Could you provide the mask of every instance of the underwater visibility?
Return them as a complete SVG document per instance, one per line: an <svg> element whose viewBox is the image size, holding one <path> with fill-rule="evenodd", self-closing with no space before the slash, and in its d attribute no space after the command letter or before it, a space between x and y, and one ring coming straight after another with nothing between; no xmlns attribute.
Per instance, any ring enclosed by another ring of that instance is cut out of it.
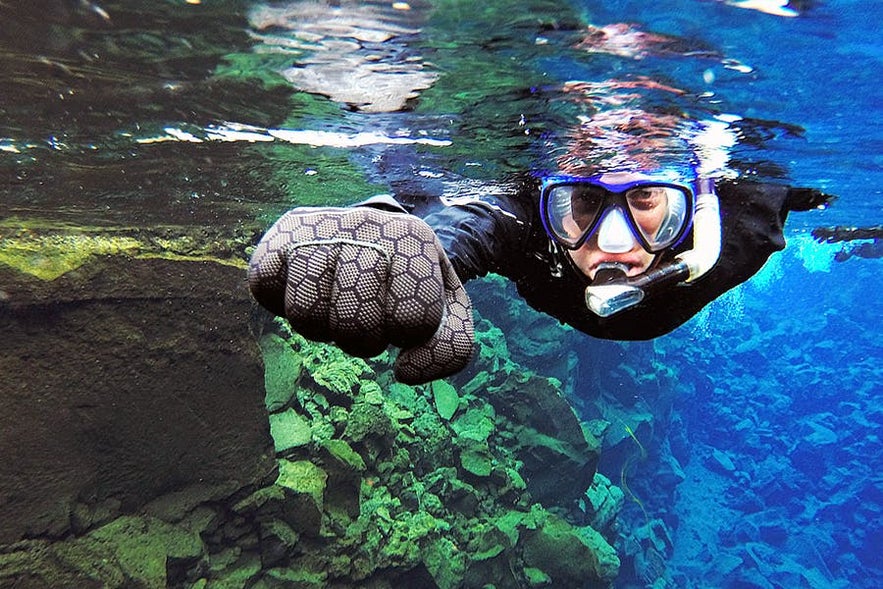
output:
<svg viewBox="0 0 883 589"><path fill-rule="evenodd" d="M874 0L417 0L404 2L336 0L38 0L0 4L0 547L0 587L353 588L875 588L883 586L883 300L883 136L880 22L883 6Z"/></svg>

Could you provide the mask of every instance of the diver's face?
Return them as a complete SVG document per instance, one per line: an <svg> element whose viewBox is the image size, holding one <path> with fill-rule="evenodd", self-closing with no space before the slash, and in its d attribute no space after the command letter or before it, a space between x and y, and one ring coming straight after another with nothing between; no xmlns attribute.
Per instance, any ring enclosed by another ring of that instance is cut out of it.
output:
<svg viewBox="0 0 883 589"><path fill-rule="evenodd" d="M616 265L631 277L645 272L653 262L655 255L644 250L634 235L625 218L625 213L617 206L606 211L598 229L579 249L568 252L575 265L589 278L593 280L599 269L605 265ZM629 206L635 221L645 233L649 233L660 224L666 212L664 192L660 189L650 187L629 197ZM624 173L602 175L602 181L613 183L625 183L640 178L636 175ZM578 216L579 212L574 210L574 216ZM574 222L580 222L576 217Z"/></svg>

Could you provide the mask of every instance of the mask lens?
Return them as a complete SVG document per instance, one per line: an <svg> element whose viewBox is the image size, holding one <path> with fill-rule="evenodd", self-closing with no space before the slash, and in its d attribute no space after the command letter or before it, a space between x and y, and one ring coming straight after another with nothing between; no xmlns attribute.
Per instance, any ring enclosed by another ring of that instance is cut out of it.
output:
<svg viewBox="0 0 883 589"><path fill-rule="evenodd" d="M558 239L563 243L569 246L575 246L594 226L604 203L606 193L603 189L590 185L571 184L556 185L549 189L546 206L546 213L550 228Z"/></svg>
<svg viewBox="0 0 883 589"><path fill-rule="evenodd" d="M659 251L673 244L681 234L687 219L689 200L685 191L671 186L642 186L628 190L625 195L627 205L635 227L640 233L652 251Z"/></svg>

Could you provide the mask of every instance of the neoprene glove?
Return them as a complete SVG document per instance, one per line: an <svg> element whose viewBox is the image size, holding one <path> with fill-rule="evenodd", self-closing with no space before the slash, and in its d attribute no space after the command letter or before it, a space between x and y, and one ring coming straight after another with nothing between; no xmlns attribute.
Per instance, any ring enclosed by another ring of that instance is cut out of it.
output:
<svg viewBox="0 0 883 589"><path fill-rule="evenodd" d="M293 329L312 341L334 341L344 352L361 357L377 356L390 344L403 348L394 365L396 379L407 384L417 384L448 376L461 370L471 358L474 328L470 300L432 229L422 220L406 213L396 213L365 207L346 208L297 208L286 213L263 236L251 258L248 274L251 292L258 302L273 313L287 318Z"/></svg>

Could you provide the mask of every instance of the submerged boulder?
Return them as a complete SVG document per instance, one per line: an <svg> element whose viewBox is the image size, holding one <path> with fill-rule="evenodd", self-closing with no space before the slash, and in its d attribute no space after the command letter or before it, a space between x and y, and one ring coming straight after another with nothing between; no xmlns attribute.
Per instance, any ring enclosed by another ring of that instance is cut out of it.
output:
<svg viewBox="0 0 883 589"><path fill-rule="evenodd" d="M523 543L524 561L527 566L541 570L551 578L554 587L584 587L588 579L596 579L602 582L611 582L618 573L620 562L615 550L606 542L600 534L590 527L576 528L557 516L549 514L537 529L525 533Z"/></svg>
<svg viewBox="0 0 883 589"><path fill-rule="evenodd" d="M503 381L491 383L483 392L499 415L506 419L516 438L515 453L524 464L521 472L533 497L544 504L568 505L579 500L592 483L600 454L600 443L582 427L572 408L560 391L557 381L530 373L518 372L508 374Z"/></svg>

